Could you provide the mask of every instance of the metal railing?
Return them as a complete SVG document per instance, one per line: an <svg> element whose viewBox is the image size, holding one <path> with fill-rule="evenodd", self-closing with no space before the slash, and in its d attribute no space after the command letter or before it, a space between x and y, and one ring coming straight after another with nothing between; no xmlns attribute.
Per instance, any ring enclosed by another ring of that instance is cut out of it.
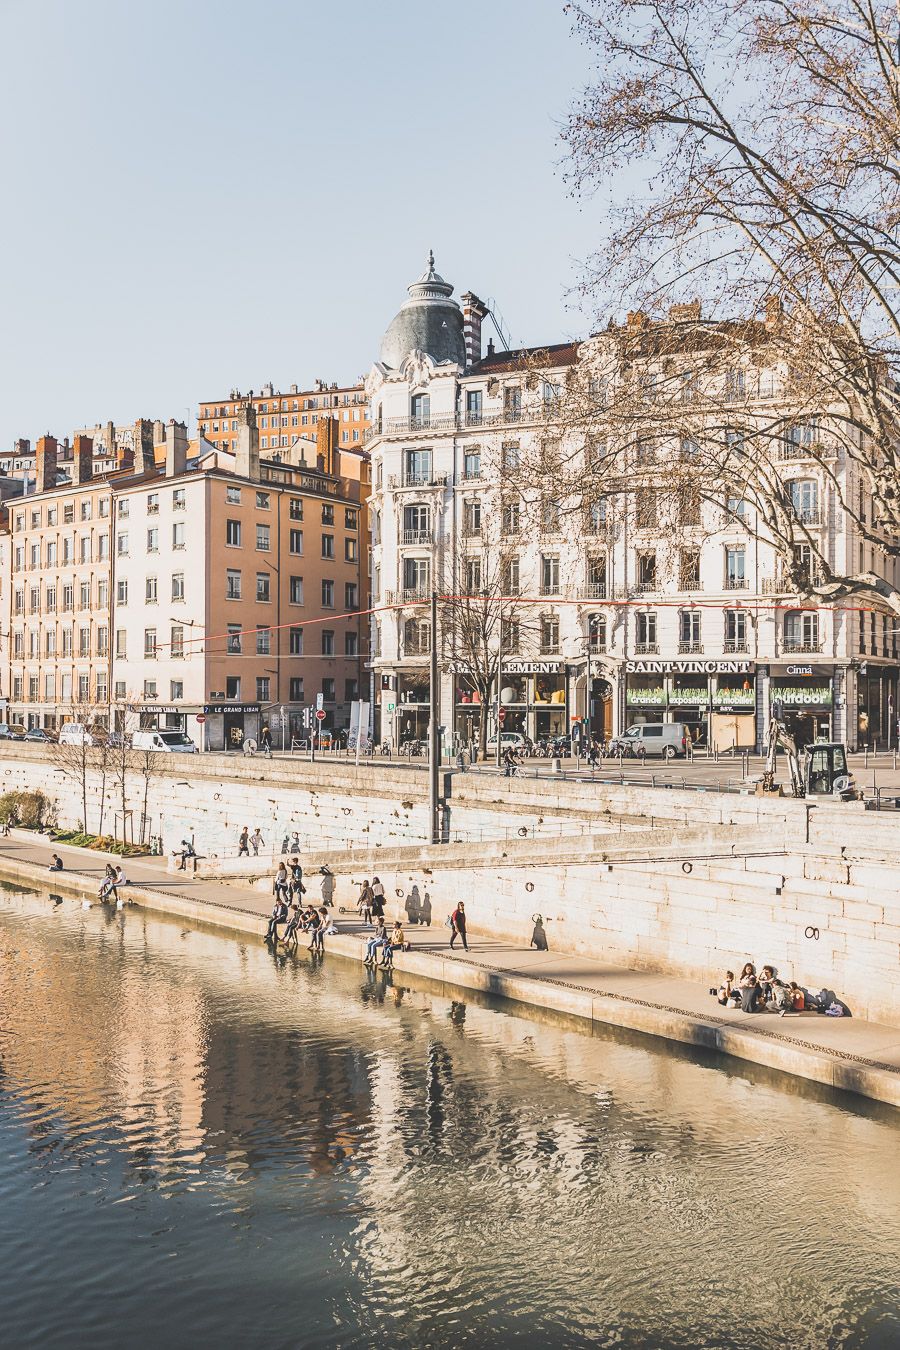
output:
<svg viewBox="0 0 900 1350"><path fill-rule="evenodd" d="M607 590L605 581L601 582L585 582L579 589L580 594L583 598L596 600L605 599Z"/></svg>
<svg viewBox="0 0 900 1350"><path fill-rule="evenodd" d="M400 533L400 541L401 545L430 545L433 541L433 533L431 529L424 530L402 530Z"/></svg>
<svg viewBox="0 0 900 1350"><path fill-rule="evenodd" d="M385 603L389 605L396 604L418 604L426 601L430 601L431 595L430 587L417 587L398 590L385 590Z"/></svg>
<svg viewBox="0 0 900 1350"><path fill-rule="evenodd" d="M783 642L783 652L790 654L821 654L823 647L822 642L818 640L814 641L806 641L798 639L791 639L786 637Z"/></svg>
<svg viewBox="0 0 900 1350"><path fill-rule="evenodd" d="M421 418L405 417L385 419L380 428L376 425L366 430L365 440L381 437L428 434L434 431L463 430L492 426L517 425L527 419L520 409L504 408L494 412L471 413L462 412ZM536 411L530 420L538 421L542 414Z"/></svg>
<svg viewBox="0 0 900 1350"><path fill-rule="evenodd" d="M742 590L747 589L747 579L744 577L726 577L725 582L725 590Z"/></svg>
<svg viewBox="0 0 900 1350"><path fill-rule="evenodd" d="M659 650L658 642L636 642L635 647L635 651L637 655L657 654Z"/></svg>
<svg viewBox="0 0 900 1350"><path fill-rule="evenodd" d="M748 649L748 643L746 639L725 639L724 644L724 650L725 654L747 653Z"/></svg>
<svg viewBox="0 0 900 1350"><path fill-rule="evenodd" d="M404 473L400 475L393 475L388 477L388 487L392 489L425 488L446 487L449 480L449 474Z"/></svg>
<svg viewBox="0 0 900 1350"><path fill-rule="evenodd" d="M703 653L703 643L699 640L678 641L678 654Z"/></svg>

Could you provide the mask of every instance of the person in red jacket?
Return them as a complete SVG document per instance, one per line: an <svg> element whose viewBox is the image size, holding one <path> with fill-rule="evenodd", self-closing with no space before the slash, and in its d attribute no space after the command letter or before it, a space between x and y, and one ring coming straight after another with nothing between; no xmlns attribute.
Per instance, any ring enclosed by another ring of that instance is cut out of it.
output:
<svg viewBox="0 0 900 1350"><path fill-rule="evenodd" d="M453 948L457 937L461 937L463 949L468 951L466 931L466 917L463 902L459 902L456 908L451 915L451 930L450 947Z"/></svg>

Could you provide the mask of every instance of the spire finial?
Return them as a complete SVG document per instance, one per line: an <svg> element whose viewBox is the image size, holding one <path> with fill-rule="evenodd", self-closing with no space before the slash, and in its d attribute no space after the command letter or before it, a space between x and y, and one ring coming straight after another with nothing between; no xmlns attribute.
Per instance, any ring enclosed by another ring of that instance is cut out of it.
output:
<svg viewBox="0 0 900 1350"><path fill-rule="evenodd" d="M435 262L433 251L430 247L428 257L428 262L429 270L433 270Z"/></svg>

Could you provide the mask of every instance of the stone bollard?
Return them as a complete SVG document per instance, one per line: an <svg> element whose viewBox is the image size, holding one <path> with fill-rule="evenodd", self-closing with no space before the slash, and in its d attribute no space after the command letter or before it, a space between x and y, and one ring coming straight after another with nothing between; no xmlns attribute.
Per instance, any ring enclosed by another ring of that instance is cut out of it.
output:
<svg viewBox="0 0 900 1350"><path fill-rule="evenodd" d="M560 774L562 771L561 757L553 757L551 766L553 774Z"/></svg>

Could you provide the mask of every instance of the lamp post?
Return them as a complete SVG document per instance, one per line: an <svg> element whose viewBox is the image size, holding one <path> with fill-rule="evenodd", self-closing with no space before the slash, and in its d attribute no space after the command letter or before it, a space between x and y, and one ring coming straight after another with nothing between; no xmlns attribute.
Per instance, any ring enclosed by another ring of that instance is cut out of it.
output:
<svg viewBox="0 0 900 1350"><path fill-rule="evenodd" d="M497 769L501 767L501 750L502 728L501 705L502 669L503 650L502 645L502 624L503 620L501 607L498 631L498 653L496 711L496 735L497 739L495 760Z"/></svg>
<svg viewBox="0 0 900 1350"><path fill-rule="evenodd" d="M437 592L432 589L431 600L431 638L430 671L429 771L429 808L431 843L436 844L440 842L439 799L439 743L438 720L440 708L440 702L438 682Z"/></svg>

